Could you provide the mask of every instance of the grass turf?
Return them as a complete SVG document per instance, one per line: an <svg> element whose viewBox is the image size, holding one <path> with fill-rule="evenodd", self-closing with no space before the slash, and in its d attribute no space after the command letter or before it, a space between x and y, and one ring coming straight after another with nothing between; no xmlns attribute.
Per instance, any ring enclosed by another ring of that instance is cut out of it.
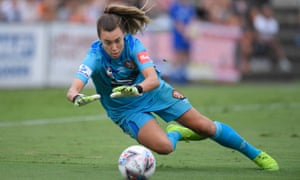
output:
<svg viewBox="0 0 300 180"><path fill-rule="evenodd" d="M117 168L117 160L122 150L136 142L125 135L106 117L102 107L97 102L84 107L78 108L73 107L71 103L67 102L65 97L66 89L23 89L21 90L0 90L0 97L1 101L0 108L0 175L2 180L27 179L49 180L54 179L122 179ZM234 128L252 144L268 152L277 160L281 168L279 172L269 172L258 170L255 164L237 152L220 146L209 140L189 143L179 142L175 152L166 156L154 154L157 160L157 169L151 180L201 179L300 179L300 146L299 142L300 136L299 132L300 126L300 84L296 82L283 84L260 84L218 85L198 85L177 87L189 98L193 106L212 119L223 121ZM94 90L86 89L84 93L93 94ZM164 129L167 124L159 119L161 125Z"/></svg>

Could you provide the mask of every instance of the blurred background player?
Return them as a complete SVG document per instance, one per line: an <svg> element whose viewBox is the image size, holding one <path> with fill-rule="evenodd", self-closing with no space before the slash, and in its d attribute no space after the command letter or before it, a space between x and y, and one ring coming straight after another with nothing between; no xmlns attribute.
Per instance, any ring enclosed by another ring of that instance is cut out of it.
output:
<svg viewBox="0 0 300 180"><path fill-rule="evenodd" d="M173 70L169 77L172 82L179 83L184 83L188 82L186 68L190 59L189 55L190 51L190 41L187 32L187 28L192 21L196 18L195 5L194 7L190 0L174 0L170 6L169 13L170 18L172 22L172 27L171 31L172 35L172 44L173 50L174 55L172 60L173 66Z"/></svg>

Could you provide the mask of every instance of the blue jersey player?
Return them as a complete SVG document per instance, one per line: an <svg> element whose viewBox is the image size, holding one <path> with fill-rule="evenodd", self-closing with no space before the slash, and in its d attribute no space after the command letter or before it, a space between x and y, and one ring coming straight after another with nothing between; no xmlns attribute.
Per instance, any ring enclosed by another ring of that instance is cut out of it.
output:
<svg viewBox="0 0 300 180"><path fill-rule="evenodd" d="M97 94L101 95L100 102L113 122L121 128L126 133L143 145L160 154L169 154L175 150L177 142L181 140L202 140L208 138L226 147L239 151L251 160L261 168L267 170L278 170L279 167L277 163L271 156L250 144L231 127L221 122L211 120L198 112L190 103L186 97L160 78L160 74L156 69L144 46L134 35L139 31L141 31L150 20L143 10L134 7L121 5L110 5L106 7L103 15L97 20L97 31L99 40L92 44L85 58L79 68L79 70L71 86L67 93L67 98L77 106L81 106L95 100L80 93L90 78L95 86ZM168 124L166 132L160 127L155 118L155 114L162 118L166 122L177 122Z"/></svg>

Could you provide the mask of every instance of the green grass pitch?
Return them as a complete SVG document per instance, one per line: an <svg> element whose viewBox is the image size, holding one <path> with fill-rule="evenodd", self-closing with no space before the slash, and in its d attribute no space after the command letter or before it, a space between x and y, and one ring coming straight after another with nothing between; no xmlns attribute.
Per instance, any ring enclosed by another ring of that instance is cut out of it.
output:
<svg viewBox="0 0 300 180"><path fill-rule="evenodd" d="M63 89L34 89L0 90L0 180L69 180L111 180L121 180L117 165L118 158L123 149L137 143L126 135L105 116L105 112L99 103L93 103L84 107L76 108L65 99L67 88ZM220 179L300 179L300 82L294 82L277 84L267 84L243 83L235 85L221 85L203 84L188 86L175 86L187 96L194 107L212 119L222 121L230 125L251 143L267 152L277 160L281 168L278 172L269 172L258 170L255 164L237 152L223 147L210 140L189 143L179 142L176 151L166 156L155 154L157 162L157 169L151 180L180 180L185 179L192 180L207 179L211 180ZM84 93L93 95L94 89L86 89ZM160 125L164 128L168 125L159 119Z"/></svg>

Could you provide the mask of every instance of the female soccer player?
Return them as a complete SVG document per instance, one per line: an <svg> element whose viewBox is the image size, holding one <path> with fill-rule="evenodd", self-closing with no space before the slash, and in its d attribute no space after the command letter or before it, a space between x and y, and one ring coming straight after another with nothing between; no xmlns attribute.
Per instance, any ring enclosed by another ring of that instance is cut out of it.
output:
<svg viewBox="0 0 300 180"><path fill-rule="evenodd" d="M191 105L186 97L160 78L160 74L155 67L145 48L141 42L134 36L138 31L142 31L144 27L150 20L143 10L134 7L121 5L110 5L106 7L103 15L97 20L97 31L99 39L92 44L83 62L80 66L75 78L70 88L67 93L67 98L77 106L87 104L93 100L90 96L86 96L80 93L91 77L97 92L101 97L100 102L113 122L119 126L122 130L143 145L160 154L169 154L175 150L177 142L181 140L200 140L208 138L226 147L231 148L240 152L246 156L261 168L267 170L278 170L279 167L276 161L266 153L254 147L244 139L233 129L229 126L221 122L213 121L201 114ZM153 113L159 116L166 122L176 121L176 124L172 123L167 128L166 133L158 124Z"/></svg>

